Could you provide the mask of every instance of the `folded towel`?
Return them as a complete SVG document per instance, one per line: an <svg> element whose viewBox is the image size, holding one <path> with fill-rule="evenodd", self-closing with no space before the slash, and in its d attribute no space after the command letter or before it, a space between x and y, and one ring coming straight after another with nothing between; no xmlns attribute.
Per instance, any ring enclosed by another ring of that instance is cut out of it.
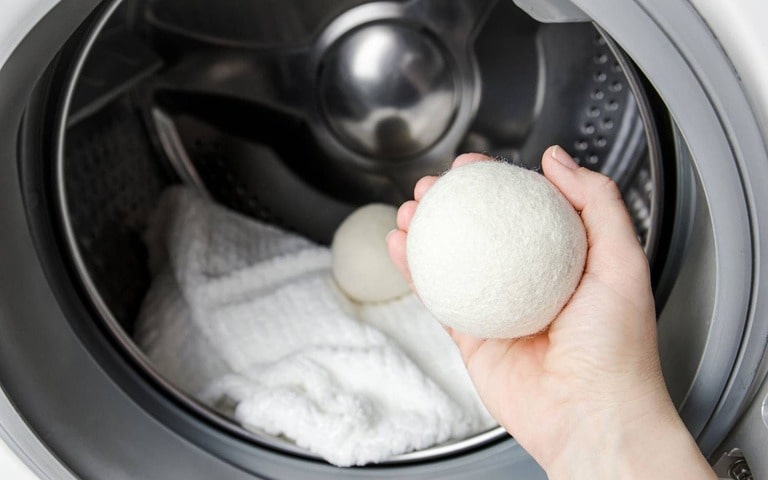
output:
<svg viewBox="0 0 768 480"><path fill-rule="evenodd" d="M411 294L384 304L362 304L359 309L359 318L388 336L416 363L420 369L458 404L471 423L469 428L473 432L479 432L490 428L496 424L477 394L455 344L446 331L434 318L415 295Z"/></svg>
<svg viewBox="0 0 768 480"><path fill-rule="evenodd" d="M165 192L151 221L146 237L154 279L141 310L134 338L162 375L210 406L234 405L234 416L244 427L260 433L282 436L338 465L360 465L476 433L494 425L472 388L454 345L413 295L386 304L361 305L351 302L336 286L331 275L329 250L300 237L216 206L187 188L175 187Z"/></svg>

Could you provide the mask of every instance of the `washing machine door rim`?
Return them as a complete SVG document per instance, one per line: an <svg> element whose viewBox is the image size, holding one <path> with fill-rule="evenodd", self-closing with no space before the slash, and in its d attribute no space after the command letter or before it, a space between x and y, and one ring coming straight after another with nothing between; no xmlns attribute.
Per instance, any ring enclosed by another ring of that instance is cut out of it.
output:
<svg viewBox="0 0 768 480"><path fill-rule="evenodd" d="M715 311L709 320L719 327L708 331L699 370L707 374L694 379L681 409L705 450L711 452L739 415L742 406L762 378L758 372L764 357L768 293L757 260L768 245L768 236L761 237L759 227L768 224L768 212L758 206L768 204L768 192L758 187L768 184L765 140L738 77L704 22L688 3L666 3L661 0L578 0L573 2L607 30L625 49L656 86L667 103L696 162L704 197L716 222L712 232L715 252L724 255L713 259L720 275L713 286ZM8 223L12 228L1 236L3 251L0 257L6 267L0 277L5 286L0 294L0 322L9 323L15 318L29 318L28 328L35 329L38 339L53 342L75 337L58 310L57 303L67 303L65 298L54 299L40 265L22 212L36 199L27 197L25 208L16 179L16 146L9 142L0 149L2 206L15 210ZM72 466L79 475L103 473L119 464L129 469L130 457L105 447L105 456L89 466L65 445L74 436L45 426L45 418L75 412L73 405L41 412L45 399L35 402L29 381L4 389L0 412L5 434L28 452L39 473L60 479L60 462ZM31 86L65 38L98 3L62 0L33 30L0 69L0 109L10 114L0 121L0 134L13 139ZM247 478L242 472L189 445L174 450L182 457L197 456L202 460L177 465L192 476L212 472L215 464L233 477ZM11 333L8 338L16 344L1 354L0 380L5 384L10 378L9 364L25 365L25 346L30 332ZM78 343L66 352L106 388L119 389L88 350ZM132 400L112 394L102 396L151 425L154 421ZM45 357L37 356L28 372L40 375L33 380L64 386L53 377L54 365L46 371ZM496 455L512 453L507 443L478 452L472 457L489 468ZM179 442L180 438L157 424L149 430L169 442ZM88 445L100 446L96 439L109 439L107 432L96 433L104 426L95 425ZM43 461L38 450L44 442L57 454ZM63 391L60 401L71 402L88 398ZM444 471L442 465L421 469L423 475ZM33 319L42 315L63 325L50 325ZM282 471L280 466L268 466L265 474L275 476ZM707 401L715 385L725 393ZM323 467L306 469L304 475L321 474ZM278 456L264 456L266 462L285 462ZM684 18L691 20L682 27L674 22ZM18 411L29 423L15 421ZM707 373L708 365L716 365L715 373ZM149 439L146 448L161 444ZM727 316L733 323L725 326Z"/></svg>

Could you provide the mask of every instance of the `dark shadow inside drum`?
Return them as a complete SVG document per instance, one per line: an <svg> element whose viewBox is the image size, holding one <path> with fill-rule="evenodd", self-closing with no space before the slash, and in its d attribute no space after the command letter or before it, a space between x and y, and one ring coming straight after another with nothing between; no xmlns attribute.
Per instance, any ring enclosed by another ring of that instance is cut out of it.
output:
<svg viewBox="0 0 768 480"><path fill-rule="evenodd" d="M313 455L280 438L250 432L225 415L209 409L160 376L131 339L134 323L151 280L142 233L164 187L183 182L233 210L328 245L336 227L356 206L372 202L399 203L406 200L416 178L445 170L456 153L480 150L536 170L543 150L552 143L564 146L582 165L611 175L621 187L638 235L652 260L659 240L664 182L656 129L645 89L626 57L591 24L541 24L531 19L511 2L456 2L443 13L454 21L442 33L426 13L441 1L361 2L356 0L305 2L240 2L234 15L228 2L167 0L114 2L94 26L70 76L55 183L68 247L80 278L106 329L157 387L206 420L239 437L305 458ZM386 30L396 49L432 52L432 70L406 72L423 80L424 90L378 86L374 98L349 97L321 86L349 37L372 26ZM395 122L410 132L420 132L424 114L435 104L449 112L445 124L412 139L402 151L376 149L369 132L396 137L401 129L382 128ZM500 427L480 435L393 458L391 462L426 460L470 450L507 435ZM397 107L395 117L381 116L388 102Z"/></svg>

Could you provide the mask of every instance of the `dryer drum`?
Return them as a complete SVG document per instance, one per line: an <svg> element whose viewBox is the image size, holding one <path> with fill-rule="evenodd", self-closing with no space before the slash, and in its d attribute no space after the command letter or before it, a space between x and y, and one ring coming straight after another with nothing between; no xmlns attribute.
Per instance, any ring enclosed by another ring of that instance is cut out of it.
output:
<svg viewBox="0 0 768 480"><path fill-rule="evenodd" d="M131 340L133 325L151 281L142 232L163 188L184 182L234 210L327 244L340 221L356 206L371 202L399 203L407 199L416 178L445 171L453 156L464 151L483 151L535 169L545 147L556 142L572 152L581 165L610 174L620 185L638 234L650 258L663 257L665 239L662 234L664 178L675 178L675 163L661 164L662 148L649 97L631 63L606 35L590 23L544 24L534 21L511 2L411 0L407 2L365 2L349 0L314 2L217 2L177 0L122 0L102 8L81 36L66 51L72 60L59 62L57 75L67 80L56 118L60 129L55 164L45 170L70 267L96 322L145 379L147 388L154 388L200 420L245 441L304 457L312 455L284 440L247 431L231 419L200 404L160 375ZM389 462L412 462L459 454L506 437L499 427L478 436L394 458ZM387 50L376 58L375 48Z"/></svg>

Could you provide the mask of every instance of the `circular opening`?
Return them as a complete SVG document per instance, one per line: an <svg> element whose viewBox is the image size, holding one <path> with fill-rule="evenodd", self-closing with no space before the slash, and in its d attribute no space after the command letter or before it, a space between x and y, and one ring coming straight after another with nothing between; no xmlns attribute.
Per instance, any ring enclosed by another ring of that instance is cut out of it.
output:
<svg viewBox="0 0 768 480"><path fill-rule="evenodd" d="M204 401L180 386L183 380L163 376L134 340L136 322L155 282L145 236L149 220L164 190L179 182L229 209L327 246L338 224L357 206L371 202L398 203L406 199L419 175L442 172L457 152L483 151L535 169L544 148L554 142L570 150L583 165L612 176L619 183L641 240L652 259L660 238L664 181L657 137L647 97L632 66L605 35L589 24L539 24L509 2L491 3L467 26L458 20L468 7L457 1L445 18L456 17L443 31L416 10L381 3L382 19L396 17L432 32L436 38L448 34L462 37L462 42L451 41L444 54L476 67L480 81L466 95L477 98L466 131L451 144L443 142L409 167L398 165L372 172L347 159L348 152L327 148L325 122L318 122L315 108L321 74L316 68L323 51L315 42L334 19L359 7L355 1L311 3L311 8L290 1L278 10L254 1L238 16L216 2L198 2L189 8L182 0L115 1L93 27L76 62L62 115L56 182L68 247L79 275L108 332L156 386L205 420L243 439L299 456L316 456L284 439L244 428L232 415L232 405L225 401ZM499 427L388 459L392 462L423 460L463 453L506 435ZM366 3L367 12L377 12L377 3ZM348 22L349 32L359 26Z"/></svg>

